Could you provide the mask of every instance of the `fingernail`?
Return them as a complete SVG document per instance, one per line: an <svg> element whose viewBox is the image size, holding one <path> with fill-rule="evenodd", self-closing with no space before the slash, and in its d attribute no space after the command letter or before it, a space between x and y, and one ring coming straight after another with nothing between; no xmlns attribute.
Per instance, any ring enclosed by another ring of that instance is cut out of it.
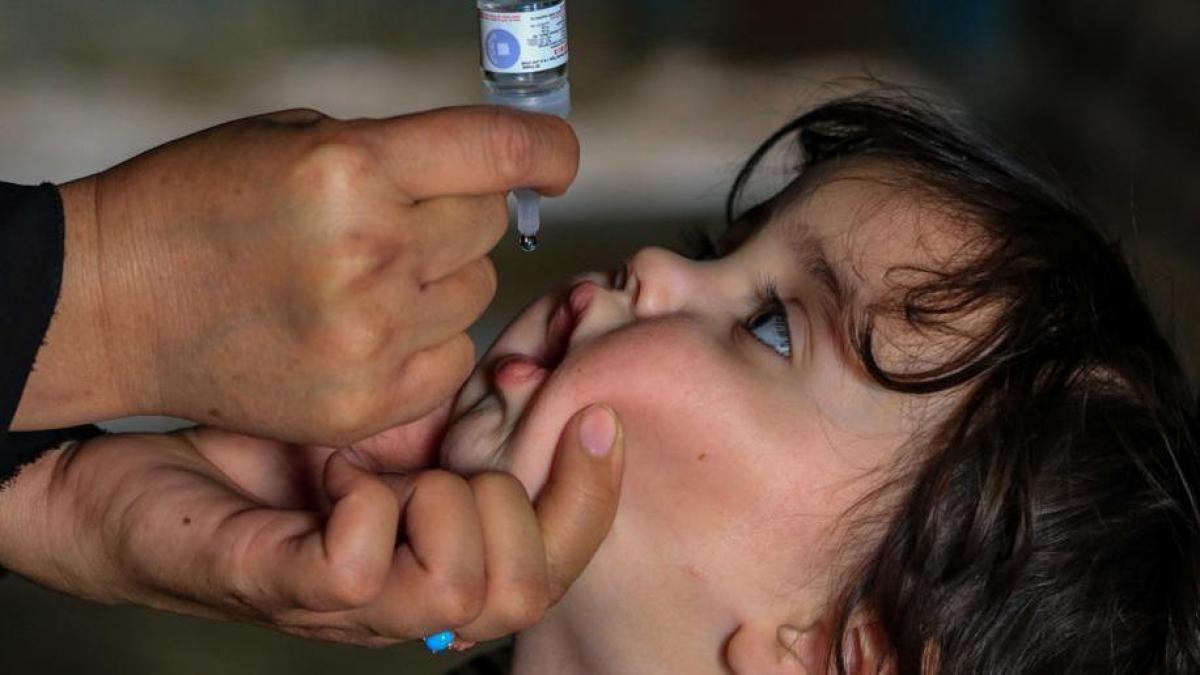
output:
<svg viewBox="0 0 1200 675"><path fill-rule="evenodd" d="M339 451L339 454L348 461L355 466L365 470L368 468L364 459L352 448L348 447Z"/></svg>
<svg viewBox="0 0 1200 675"><path fill-rule="evenodd" d="M580 427L580 438L583 445L588 452L594 456L599 457L606 456L611 450L614 443L617 430L615 416L612 411L602 406L595 406L586 413Z"/></svg>

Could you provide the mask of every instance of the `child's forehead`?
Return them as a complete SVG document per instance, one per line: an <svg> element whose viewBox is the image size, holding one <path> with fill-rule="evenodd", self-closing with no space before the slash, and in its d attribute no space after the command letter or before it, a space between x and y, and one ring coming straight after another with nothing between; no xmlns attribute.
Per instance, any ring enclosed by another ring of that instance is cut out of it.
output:
<svg viewBox="0 0 1200 675"><path fill-rule="evenodd" d="M889 373L920 372L970 346L971 337L988 333L996 316L996 307L989 305L963 306L939 316L946 330L924 331L910 321L912 291L955 278L987 256L993 245L985 227L948 199L889 165L878 163L860 163L814 177L810 184L793 186L789 200L779 202L762 229L761 236L786 240L788 245L820 250L834 273L840 278L850 300L841 304L841 316L850 322L842 337L852 337L865 319L873 332L872 353L877 364Z"/></svg>
<svg viewBox="0 0 1200 675"><path fill-rule="evenodd" d="M934 193L894 164L873 160L860 160L808 172L776 197L769 214L765 214L761 225L762 235L780 238L799 251L818 246L836 273L846 280L845 286L858 290L853 294L869 302L895 288L895 270L916 269L945 272L962 260L972 227L964 227L965 219Z"/></svg>

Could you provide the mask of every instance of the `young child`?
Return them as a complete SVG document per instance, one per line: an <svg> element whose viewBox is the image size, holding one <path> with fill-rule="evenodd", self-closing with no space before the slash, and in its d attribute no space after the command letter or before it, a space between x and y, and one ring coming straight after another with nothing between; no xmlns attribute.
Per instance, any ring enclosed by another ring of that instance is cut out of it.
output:
<svg viewBox="0 0 1200 675"><path fill-rule="evenodd" d="M513 471L535 495L546 480L556 440L571 414L594 401L610 404L621 416L628 454L621 506L609 537L585 574L541 624L517 637L512 673L1171 673L1200 673L1200 527L1194 398L1121 258L1070 199L985 140L920 104L860 96L827 104L785 126L762 146L736 181L730 212L765 154L779 143L798 139L804 161L790 186L737 218L708 254L695 260L657 249L643 250L612 274L592 274L527 308L492 346L459 396L443 451L444 464L462 473L497 468Z"/></svg>

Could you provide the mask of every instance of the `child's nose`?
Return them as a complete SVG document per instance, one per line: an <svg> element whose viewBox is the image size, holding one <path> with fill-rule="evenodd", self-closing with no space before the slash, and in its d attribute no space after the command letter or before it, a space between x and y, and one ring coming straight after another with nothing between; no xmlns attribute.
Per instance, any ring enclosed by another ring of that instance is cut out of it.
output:
<svg viewBox="0 0 1200 675"><path fill-rule="evenodd" d="M696 291L698 281L695 262L662 248L652 247L640 250L629 262L628 269L635 295L633 305L634 313L637 318L649 318L677 312L687 307L688 300Z"/></svg>

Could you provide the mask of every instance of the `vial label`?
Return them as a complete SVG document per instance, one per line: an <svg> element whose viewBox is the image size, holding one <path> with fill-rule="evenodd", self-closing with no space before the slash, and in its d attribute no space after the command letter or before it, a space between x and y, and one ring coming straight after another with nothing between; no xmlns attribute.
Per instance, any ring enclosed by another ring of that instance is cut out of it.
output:
<svg viewBox="0 0 1200 675"><path fill-rule="evenodd" d="M556 68L568 63L568 53L566 12L565 1L552 7L528 12L504 12L480 10L482 44L481 48L483 68L488 71L498 73L532 73Z"/></svg>

